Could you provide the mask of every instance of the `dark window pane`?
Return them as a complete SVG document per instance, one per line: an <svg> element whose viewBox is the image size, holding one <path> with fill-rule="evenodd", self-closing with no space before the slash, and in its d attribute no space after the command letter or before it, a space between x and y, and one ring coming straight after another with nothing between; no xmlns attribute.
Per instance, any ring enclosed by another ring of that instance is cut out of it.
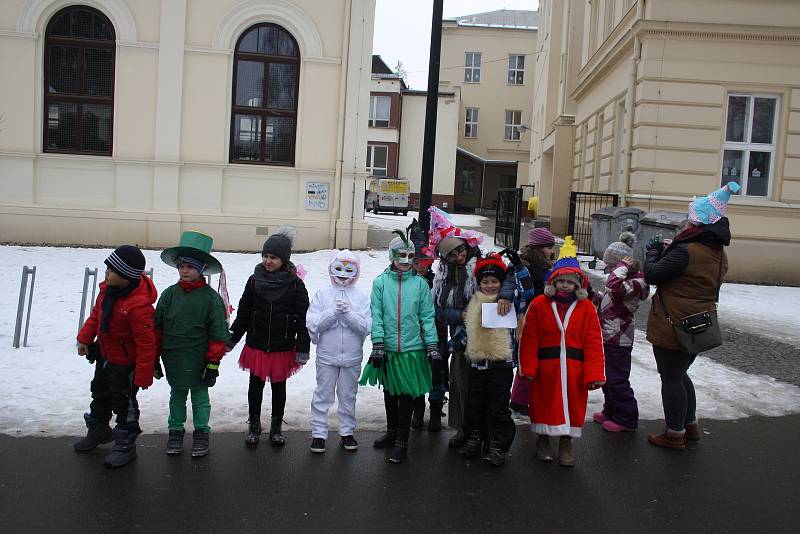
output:
<svg viewBox="0 0 800 534"><path fill-rule="evenodd" d="M236 105L240 106L257 107L263 107L264 74L264 64L260 62L237 60Z"/></svg>
<svg viewBox="0 0 800 534"><path fill-rule="evenodd" d="M103 96L110 97L113 93L113 78L114 74L113 63L113 51L110 49L85 49L85 60L86 94L93 96Z"/></svg>
<svg viewBox="0 0 800 534"><path fill-rule="evenodd" d="M749 161L747 187L747 195L754 196L766 196L768 191L771 156L771 152L761 152L751 151L749 155Z"/></svg>
<svg viewBox="0 0 800 534"><path fill-rule="evenodd" d="M52 20L49 25L48 28L49 35L60 36L70 36L71 20L70 12L65 12Z"/></svg>
<svg viewBox="0 0 800 534"><path fill-rule="evenodd" d="M79 59L80 49L75 47L55 46L50 45L49 52L48 93L77 94L79 85Z"/></svg>
<svg viewBox="0 0 800 534"><path fill-rule="evenodd" d="M72 11L72 27L71 34L73 37L84 38L92 38L92 12L78 9Z"/></svg>
<svg viewBox="0 0 800 534"><path fill-rule="evenodd" d="M269 87L267 99L267 107L276 109L293 110L296 108L296 90L297 68L294 64L273 63L269 65Z"/></svg>
<svg viewBox="0 0 800 534"><path fill-rule="evenodd" d="M298 55L296 49L295 45L293 40L289 34L283 31L279 31L278 36L278 47L277 51L278 55L284 56L288 56L293 57Z"/></svg>
<svg viewBox="0 0 800 534"><path fill-rule="evenodd" d="M77 105L73 103L51 103L48 105L47 128L47 148L59 150L70 149L75 148L77 125Z"/></svg>
<svg viewBox="0 0 800 534"><path fill-rule="evenodd" d="M294 118L288 117L266 117L266 142L267 160L278 162L285 162L290 163L293 159L293 143L295 132L295 122Z"/></svg>
<svg viewBox="0 0 800 534"><path fill-rule="evenodd" d="M724 153L721 174L721 186L731 181L735 181L741 185L743 168L742 161L743 152L738 150L725 150Z"/></svg>
<svg viewBox="0 0 800 534"><path fill-rule="evenodd" d="M111 152L112 120L112 106L108 105L84 104L82 107L81 150L95 152Z"/></svg>
<svg viewBox="0 0 800 534"><path fill-rule="evenodd" d="M253 161L259 161L261 158L261 117L253 115L247 115L237 114L234 121L233 152L232 159L236 160Z"/></svg>
<svg viewBox="0 0 800 534"><path fill-rule="evenodd" d="M240 42L238 51L245 52L249 52L254 53L258 51L258 27L246 33Z"/></svg>
<svg viewBox="0 0 800 534"><path fill-rule="evenodd" d="M259 27L259 35L258 52L260 53L272 55L277 55L278 45L278 31L276 28L269 26Z"/></svg>
<svg viewBox="0 0 800 534"><path fill-rule="evenodd" d="M726 141L737 142L745 142L745 125L748 113L750 98L745 96L731 96L728 100L728 108L726 134Z"/></svg>
<svg viewBox="0 0 800 534"><path fill-rule="evenodd" d="M773 140L773 129L775 117L776 105L776 100L772 98L755 98L751 142L758 143L772 144Z"/></svg>
<svg viewBox="0 0 800 534"><path fill-rule="evenodd" d="M92 37L95 39L104 40L115 40L113 27L108 19L95 13L93 21Z"/></svg>

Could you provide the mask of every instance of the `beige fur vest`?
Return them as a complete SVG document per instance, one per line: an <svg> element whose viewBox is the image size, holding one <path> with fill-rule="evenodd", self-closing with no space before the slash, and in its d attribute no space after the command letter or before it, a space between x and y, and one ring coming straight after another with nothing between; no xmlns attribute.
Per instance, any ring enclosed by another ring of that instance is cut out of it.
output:
<svg viewBox="0 0 800 534"><path fill-rule="evenodd" d="M482 303L495 303L498 295L486 295L478 291L472 297L466 309L465 323L467 335L466 358L473 361L489 360L496 361L504 361L510 359L512 353L510 330L506 328L489 329L481 326L482 310Z"/></svg>

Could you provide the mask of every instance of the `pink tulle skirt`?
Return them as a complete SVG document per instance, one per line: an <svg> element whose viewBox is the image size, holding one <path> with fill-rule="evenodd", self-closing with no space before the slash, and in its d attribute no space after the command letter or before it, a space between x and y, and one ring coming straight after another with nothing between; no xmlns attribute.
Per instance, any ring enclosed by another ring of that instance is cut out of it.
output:
<svg viewBox="0 0 800 534"><path fill-rule="evenodd" d="M267 352L245 345L239 357L239 365L241 369L246 370L259 377L262 381L281 382L285 381L299 370L301 365L296 362L296 351Z"/></svg>

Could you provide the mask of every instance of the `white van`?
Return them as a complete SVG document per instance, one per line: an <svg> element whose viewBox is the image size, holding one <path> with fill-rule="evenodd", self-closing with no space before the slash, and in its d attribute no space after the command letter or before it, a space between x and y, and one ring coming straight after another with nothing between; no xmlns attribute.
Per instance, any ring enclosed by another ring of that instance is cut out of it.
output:
<svg viewBox="0 0 800 534"><path fill-rule="evenodd" d="M409 180L402 178L392 178L374 177L370 179L368 191L365 198L365 210L372 211L376 214L380 211L398 213L406 215L409 209Z"/></svg>

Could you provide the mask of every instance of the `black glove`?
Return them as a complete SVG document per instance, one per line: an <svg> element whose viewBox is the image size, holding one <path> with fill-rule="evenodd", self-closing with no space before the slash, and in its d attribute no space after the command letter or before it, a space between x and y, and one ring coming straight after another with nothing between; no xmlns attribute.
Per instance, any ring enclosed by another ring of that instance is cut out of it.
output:
<svg viewBox="0 0 800 534"><path fill-rule="evenodd" d="M90 363L94 364L97 360L101 360L102 358L100 351L99 342L93 342L87 346L87 352L85 357Z"/></svg>
<svg viewBox="0 0 800 534"><path fill-rule="evenodd" d="M506 256L508 258L512 265L517 266L522 265L522 261L519 255L514 249L507 248L503 250L502 249L501 254Z"/></svg>
<svg viewBox="0 0 800 534"><path fill-rule="evenodd" d="M440 352L436 343L432 343L427 345L426 346L426 352L428 357L433 361L442 359L442 356Z"/></svg>
<svg viewBox="0 0 800 534"><path fill-rule="evenodd" d="M159 380L164 377L164 373L161 365L160 360L156 360L154 366L153 373L153 377L158 380Z"/></svg>
<svg viewBox="0 0 800 534"><path fill-rule="evenodd" d="M647 242L646 249L649 250L661 250L663 244L661 240L661 235L656 235Z"/></svg>
<svg viewBox="0 0 800 534"><path fill-rule="evenodd" d="M207 362L201 374L201 378L205 386L209 387L213 387L219 374L219 362Z"/></svg>
<svg viewBox="0 0 800 534"><path fill-rule="evenodd" d="M383 362L385 358L386 354L385 346L383 342L378 342L373 344L372 352L368 361L374 368L379 369L383 366Z"/></svg>

